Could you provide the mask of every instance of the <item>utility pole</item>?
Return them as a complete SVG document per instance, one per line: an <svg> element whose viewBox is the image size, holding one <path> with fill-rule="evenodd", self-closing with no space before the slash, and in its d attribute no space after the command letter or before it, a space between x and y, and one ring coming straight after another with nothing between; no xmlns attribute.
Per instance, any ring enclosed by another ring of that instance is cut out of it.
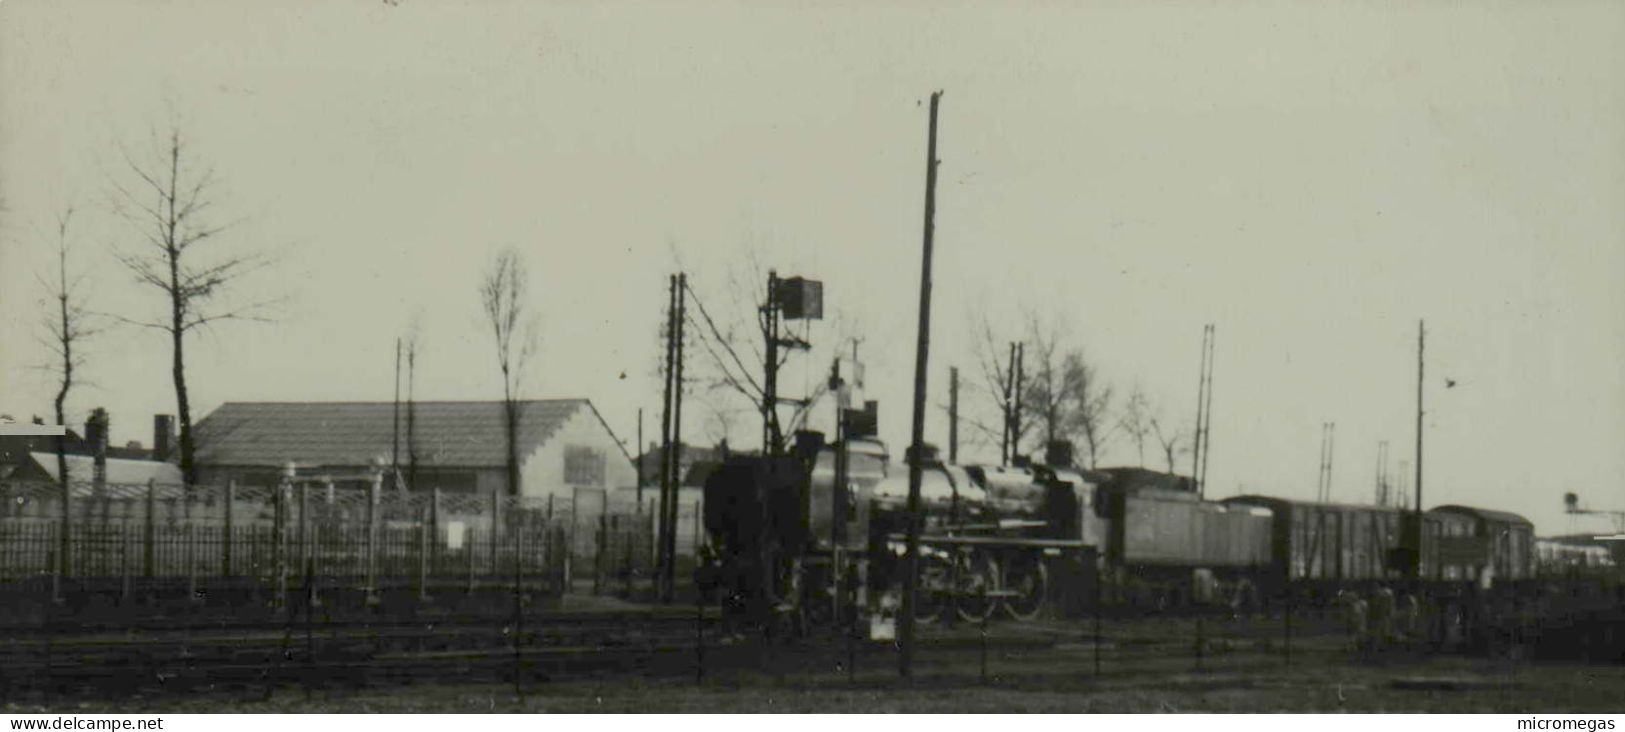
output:
<svg viewBox="0 0 1625 732"><path fill-rule="evenodd" d="M1020 451L1020 440L1023 434L1022 422L1024 382L1024 343L1017 343L1013 375L1014 393L1014 409L1012 417L1011 436L1011 462L1015 461Z"/></svg>
<svg viewBox="0 0 1625 732"><path fill-rule="evenodd" d="M402 345L401 338L396 339L393 413L391 467L392 474L391 481L398 486L399 468L400 409Z"/></svg>
<svg viewBox="0 0 1625 732"><path fill-rule="evenodd" d="M643 441L643 408L639 407L637 414L638 418L637 423L637 441L634 453L636 457L635 463L636 479L636 498L639 513L642 509L642 505L644 478L643 466L644 462L643 456L646 448Z"/></svg>
<svg viewBox="0 0 1625 732"><path fill-rule="evenodd" d="M779 310L777 301L778 281L776 271L770 269L765 303L762 307L765 344L763 401L762 405L763 421L763 456L774 456L779 454L782 438L777 415L777 382L779 334Z"/></svg>
<svg viewBox="0 0 1625 732"><path fill-rule="evenodd" d="M679 498L683 478L681 460L683 449L681 435L682 417L684 351L686 308L686 273L679 273L677 277L676 298L674 359L675 367L674 385L672 391L673 405L672 437L673 447L671 487L666 507L666 563L664 581L665 593L662 600L669 603L674 592L675 580L675 551Z"/></svg>
<svg viewBox="0 0 1625 732"><path fill-rule="evenodd" d="M848 404L848 393L841 377L839 365L840 359L838 353L832 360L829 387L835 396L834 449L834 471L831 494L831 518L830 545L833 610L832 617L839 618L844 599L843 554L842 549L846 519L845 512L845 496L848 482L847 449L845 429L845 414ZM856 371L856 366L854 361L854 376Z"/></svg>
<svg viewBox="0 0 1625 732"><path fill-rule="evenodd" d="M907 541L904 590L899 627L899 674L905 678L912 678L912 668L919 562L920 501L924 447L924 429L931 300L931 268L933 248L935 193L938 162L936 154L938 108L941 92L932 92L930 102L920 299L912 422L912 451L908 462L909 488L907 503Z"/></svg>
<svg viewBox="0 0 1625 732"><path fill-rule="evenodd" d="M1422 518L1423 502L1423 430L1424 409L1423 396L1425 329L1424 321L1419 320L1417 358L1418 364L1415 475L1414 535L1414 547L1416 552L1413 564L1413 578L1421 579L1421 556L1423 532Z"/></svg>
<svg viewBox="0 0 1625 732"><path fill-rule="evenodd" d="M1390 500L1387 471L1387 458L1388 442L1384 440L1378 443L1376 473L1375 500L1376 506L1385 507L1389 505Z"/></svg>
<svg viewBox="0 0 1625 732"><path fill-rule="evenodd" d="M949 419L949 464L958 464L958 408L959 374L957 367L950 367Z"/></svg>
<svg viewBox="0 0 1625 732"><path fill-rule="evenodd" d="M1322 425L1321 461L1319 469L1319 478L1317 496L1317 500L1321 502L1329 502L1331 498L1331 493L1333 462L1333 456L1335 448L1335 422L1327 422Z"/></svg>
<svg viewBox="0 0 1625 732"><path fill-rule="evenodd" d="M663 398L660 488L657 510L657 533L656 590L662 600L666 599L666 589L664 585L664 568L666 564L666 527L664 519L667 504L671 498L672 475L675 470L671 437L675 355L677 278L673 274L669 279L666 340L665 378Z"/></svg>
<svg viewBox="0 0 1625 732"><path fill-rule="evenodd" d="M1212 414L1214 351L1216 344L1216 325L1207 324L1207 343L1205 387L1206 399L1204 407L1202 432L1203 438L1202 458L1199 476L1192 476L1197 481L1198 497L1205 497L1207 468L1211 452L1211 420Z"/></svg>
<svg viewBox="0 0 1625 732"><path fill-rule="evenodd" d="M1011 342L1003 387L1003 402L1001 406L1003 426L1001 437L1001 465L1008 467L1011 461L1011 445L1014 429L1014 401L1016 358L1017 343Z"/></svg>
<svg viewBox="0 0 1625 732"><path fill-rule="evenodd" d="M1211 401L1211 376L1214 333L1214 324L1208 324L1204 326L1199 372L1196 422L1193 432L1192 473L1191 479L1199 497L1205 494L1205 482L1206 460Z"/></svg>

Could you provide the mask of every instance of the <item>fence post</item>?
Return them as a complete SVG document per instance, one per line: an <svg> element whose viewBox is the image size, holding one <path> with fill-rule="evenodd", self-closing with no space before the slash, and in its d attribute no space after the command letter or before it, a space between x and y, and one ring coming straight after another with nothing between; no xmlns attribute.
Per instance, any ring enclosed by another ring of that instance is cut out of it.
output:
<svg viewBox="0 0 1625 732"><path fill-rule="evenodd" d="M375 604L378 600L377 591L377 546L378 520L377 511L381 493L383 475L381 471L375 474L369 486L366 516L367 525L366 542L366 603Z"/></svg>
<svg viewBox="0 0 1625 732"><path fill-rule="evenodd" d="M72 530L73 526L71 504L71 482L68 475L62 475L61 514L61 547L58 553L59 558L58 571L59 577L65 576L71 573L72 545Z"/></svg>
<svg viewBox="0 0 1625 732"><path fill-rule="evenodd" d="M607 525L605 515L601 514L597 525L595 547L595 556L593 578L593 591L594 595L602 593L603 567L607 543Z"/></svg>
<svg viewBox="0 0 1625 732"><path fill-rule="evenodd" d="M144 530L143 534L144 544L144 575L149 578L156 577L156 528L155 524L156 504L156 480L149 479L147 487Z"/></svg>
<svg viewBox="0 0 1625 732"><path fill-rule="evenodd" d="M188 602L196 602L198 598L197 592L196 529L196 524L187 518L185 525L186 545L185 549L188 579ZM190 505L190 493L186 502Z"/></svg>
<svg viewBox="0 0 1625 732"><path fill-rule="evenodd" d="M489 543L490 547L490 562L491 574L498 575L499 562L500 534L500 520L502 496L499 492L493 492L491 502L491 514Z"/></svg>
<svg viewBox="0 0 1625 732"><path fill-rule="evenodd" d="M121 607L127 604L131 595L131 584L130 555L133 550L129 532L129 524L127 520L120 522L120 543L121 547L120 558L121 586L120 603Z"/></svg>
<svg viewBox="0 0 1625 732"><path fill-rule="evenodd" d="M222 576L231 577L233 572L234 505L235 501L235 479L229 480L225 486L223 511L224 515L221 562Z"/></svg>
<svg viewBox="0 0 1625 732"><path fill-rule="evenodd" d="M296 534L298 546L297 558L298 566L305 567L311 558L310 546L309 507L309 482L302 482L297 486L298 515L296 529Z"/></svg>
<svg viewBox="0 0 1625 732"><path fill-rule="evenodd" d="M427 582L430 543L429 539L431 515L433 511L433 505L428 505L421 508L418 514L418 569L417 576L418 591L417 595L420 602L428 599Z"/></svg>
<svg viewBox="0 0 1625 732"><path fill-rule="evenodd" d="M441 545L445 540L443 536L441 524L441 495L439 487L431 490L430 518L431 522L430 557L430 572L437 573L441 571L439 562Z"/></svg>
<svg viewBox="0 0 1625 732"><path fill-rule="evenodd" d="M276 578L276 602L278 607L287 607L288 578L286 536L290 481L284 480L278 484L274 494L273 559Z"/></svg>

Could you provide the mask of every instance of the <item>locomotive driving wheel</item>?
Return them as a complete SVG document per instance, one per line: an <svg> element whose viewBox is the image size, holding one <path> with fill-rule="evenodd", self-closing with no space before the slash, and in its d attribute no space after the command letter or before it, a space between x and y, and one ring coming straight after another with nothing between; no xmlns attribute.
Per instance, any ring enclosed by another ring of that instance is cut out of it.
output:
<svg viewBox="0 0 1625 732"><path fill-rule="evenodd" d="M1019 552L1007 558L1003 575L1005 588L1014 594L1005 596L1002 604L1009 616L1018 621L1026 622L1034 620L1039 616L1048 593L1048 580L1047 569L1041 557L1031 552Z"/></svg>
<svg viewBox="0 0 1625 732"><path fill-rule="evenodd" d="M914 619L917 624L929 624L939 619L946 603L951 600L953 587L952 580L953 567L947 558L934 553L922 553L919 562L919 571L914 604Z"/></svg>
<svg viewBox="0 0 1625 732"><path fill-rule="evenodd" d="M984 552L961 552L956 556L957 570L957 585L954 597L955 610L958 618L967 622L979 621L989 617L996 611L999 605L997 596L987 596L1000 589L1000 574L998 564L992 556Z"/></svg>

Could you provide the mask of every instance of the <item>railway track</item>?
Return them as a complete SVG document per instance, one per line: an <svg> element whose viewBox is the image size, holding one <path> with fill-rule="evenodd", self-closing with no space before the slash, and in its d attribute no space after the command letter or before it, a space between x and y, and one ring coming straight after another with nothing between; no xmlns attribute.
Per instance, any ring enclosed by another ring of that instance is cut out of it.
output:
<svg viewBox="0 0 1625 732"><path fill-rule="evenodd" d="M606 612L559 612L527 614L516 624L514 616L432 617L324 622L293 617L292 622L188 624L171 619L147 619L125 624L8 627L0 633L0 704L68 698L213 693L247 697L289 687L328 689L440 681L474 682L528 680L618 672L691 673L697 645L717 642L718 614L689 608Z"/></svg>

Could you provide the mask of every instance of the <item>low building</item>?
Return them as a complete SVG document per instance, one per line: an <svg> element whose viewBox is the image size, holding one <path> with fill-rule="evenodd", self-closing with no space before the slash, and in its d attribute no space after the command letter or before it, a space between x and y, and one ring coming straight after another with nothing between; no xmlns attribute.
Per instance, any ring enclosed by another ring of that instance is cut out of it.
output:
<svg viewBox="0 0 1625 732"><path fill-rule="evenodd" d="M227 402L198 423L195 437L199 481L206 484L233 480L245 485L276 484L288 463L301 475L360 474L393 462L409 489L482 494L509 494L504 406L500 401L418 402L409 407L389 402ZM585 399L522 400L517 435L521 496L532 497L584 498L582 491L595 493L599 506L607 489L636 486L636 472L629 456L594 407Z"/></svg>
<svg viewBox="0 0 1625 732"><path fill-rule="evenodd" d="M146 460L119 458L105 458L102 483L117 485L144 485L150 482L162 485L180 485L183 481L179 468L171 463ZM59 482L57 453L51 452L30 452L28 461L18 470L11 475L10 479L21 482L32 481ZM68 454L64 456L69 475L75 487L75 494L91 495L96 471L95 458L87 455Z"/></svg>

